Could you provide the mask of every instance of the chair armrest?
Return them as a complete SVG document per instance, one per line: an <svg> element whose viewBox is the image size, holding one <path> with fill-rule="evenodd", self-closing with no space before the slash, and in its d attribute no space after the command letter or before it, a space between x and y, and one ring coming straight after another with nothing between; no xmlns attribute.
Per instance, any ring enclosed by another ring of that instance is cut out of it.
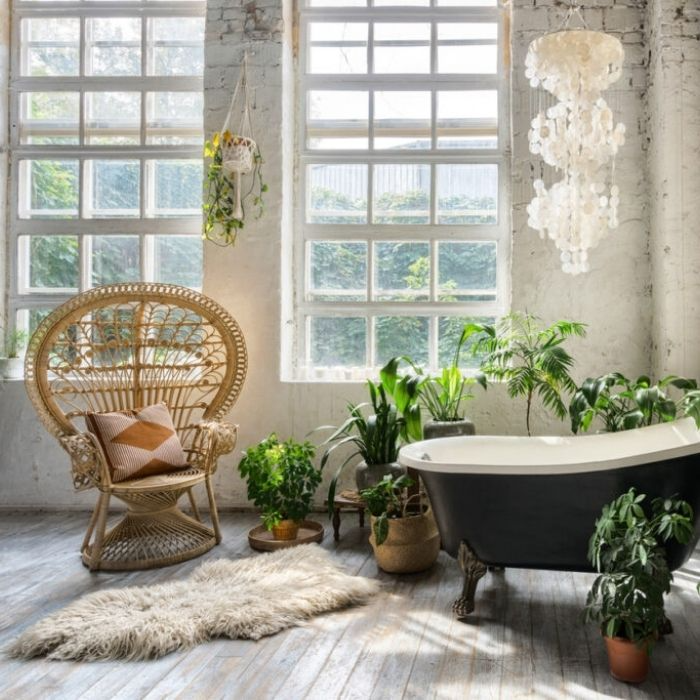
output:
<svg viewBox="0 0 700 700"><path fill-rule="evenodd" d="M195 464L209 474L214 474L218 466L218 460L221 456L232 452L236 444L238 426L226 422L210 421L204 421L197 425L192 450Z"/></svg>
<svg viewBox="0 0 700 700"><path fill-rule="evenodd" d="M101 450L95 438L90 433L77 433L59 437L59 442L70 456L72 468L73 483L76 490L83 490L94 487L108 486L112 484L108 469Z"/></svg>

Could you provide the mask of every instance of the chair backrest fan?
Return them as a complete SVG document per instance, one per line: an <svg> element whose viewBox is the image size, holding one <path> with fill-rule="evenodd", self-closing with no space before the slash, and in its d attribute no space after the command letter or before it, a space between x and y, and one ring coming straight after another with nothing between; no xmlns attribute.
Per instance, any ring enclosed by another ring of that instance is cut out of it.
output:
<svg viewBox="0 0 700 700"><path fill-rule="evenodd" d="M235 320L219 305L195 291L171 285L140 283L97 288L76 297L57 309L42 322L30 342L26 364L29 392L46 425L55 434L68 434L83 429L81 420L88 411L114 411L137 408L161 402L167 403L183 445L189 445L193 435L193 426L202 420L221 418L236 400L245 377L247 360L243 337Z"/></svg>

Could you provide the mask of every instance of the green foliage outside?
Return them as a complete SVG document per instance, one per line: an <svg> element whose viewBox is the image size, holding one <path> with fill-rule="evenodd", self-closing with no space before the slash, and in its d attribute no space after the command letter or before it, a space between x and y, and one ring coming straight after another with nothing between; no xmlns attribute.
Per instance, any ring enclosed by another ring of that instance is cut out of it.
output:
<svg viewBox="0 0 700 700"><path fill-rule="evenodd" d="M288 519L299 521L303 520L311 510L314 494L321 481L321 471L314 466L315 447L309 442L299 443L291 439L281 443L274 433L257 445L245 451L239 466L240 475L247 481L247 497L260 509L264 525L268 530L277 525L281 520Z"/></svg>
<svg viewBox="0 0 700 700"><path fill-rule="evenodd" d="M689 542L693 534L693 511L687 502L673 498L658 498L652 501L650 510L643 507L646 496L630 490L604 507L601 516L596 520L594 533L590 541L588 558L599 573L592 586L586 601L585 618L600 625L602 632L609 637L621 636L640 645L651 645L665 623L664 597L670 590L673 577L668 567L664 544L672 539L683 544Z"/></svg>

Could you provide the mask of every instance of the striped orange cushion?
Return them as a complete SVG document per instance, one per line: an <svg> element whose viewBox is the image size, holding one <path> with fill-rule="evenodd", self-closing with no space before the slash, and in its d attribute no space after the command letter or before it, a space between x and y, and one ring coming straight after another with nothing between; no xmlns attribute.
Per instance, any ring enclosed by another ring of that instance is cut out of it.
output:
<svg viewBox="0 0 700 700"><path fill-rule="evenodd" d="M102 413L88 413L85 418L89 430L96 435L102 447L114 482L169 472L187 466L186 459L167 406L163 403L138 409L120 412Z"/></svg>

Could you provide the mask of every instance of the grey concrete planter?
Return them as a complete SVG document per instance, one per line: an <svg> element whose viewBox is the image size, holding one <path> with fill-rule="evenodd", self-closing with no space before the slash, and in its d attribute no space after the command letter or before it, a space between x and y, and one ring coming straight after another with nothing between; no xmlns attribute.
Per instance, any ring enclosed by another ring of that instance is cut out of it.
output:
<svg viewBox="0 0 700 700"><path fill-rule="evenodd" d="M381 481L385 475L392 474L395 478L405 473L405 469L397 462L385 464L369 465L364 461L362 461L356 466L355 475L358 491L375 485Z"/></svg>
<svg viewBox="0 0 700 700"><path fill-rule="evenodd" d="M475 424L470 419L464 419L459 421L437 421L431 420L426 422L423 427L424 439L429 439L461 436L476 435Z"/></svg>

